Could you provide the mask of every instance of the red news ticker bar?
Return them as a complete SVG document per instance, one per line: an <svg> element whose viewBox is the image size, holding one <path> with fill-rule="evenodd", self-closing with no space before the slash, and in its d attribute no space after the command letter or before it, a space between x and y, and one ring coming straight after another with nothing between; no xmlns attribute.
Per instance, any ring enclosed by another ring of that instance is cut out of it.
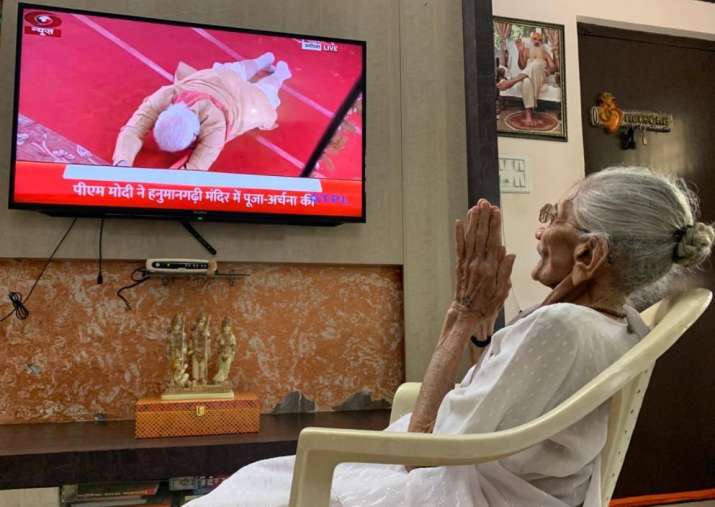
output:
<svg viewBox="0 0 715 507"><path fill-rule="evenodd" d="M307 216L343 216L360 217L362 213L362 181L320 179L321 192L241 188L194 185L189 186L160 183L140 183L123 181L119 179L111 181L65 179L63 175L67 164L18 161L15 168L14 199L16 203L119 208L152 208L156 209L285 214Z"/></svg>

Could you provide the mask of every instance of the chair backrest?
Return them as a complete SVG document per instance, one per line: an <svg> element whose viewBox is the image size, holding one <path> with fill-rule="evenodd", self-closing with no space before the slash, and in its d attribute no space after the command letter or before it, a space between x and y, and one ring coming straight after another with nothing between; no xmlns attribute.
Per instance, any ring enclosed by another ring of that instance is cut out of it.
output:
<svg viewBox="0 0 715 507"><path fill-rule="evenodd" d="M613 493L624 460L655 362L655 360L611 398L607 440L601 455L601 505L607 506ZM644 311L641 316L652 331L633 348L656 348L666 351L700 315L708 305L712 294L704 289L695 289L674 300L666 299ZM678 303L677 308L673 308L674 302Z"/></svg>
<svg viewBox="0 0 715 507"><path fill-rule="evenodd" d="M650 367L639 375L612 398L610 402L610 410L607 440L601 455L601 494L602 500L601 505L607 506L610 501L618 479L643 400L651 375L653 367Z"/></svg>
<svg viewBox="0 0 715 507"><path fill-rule="evenodd" d="M490 433L460 435L362 431L307 428L301 432L294 476L299 478L292 491L298 496L305 482L318 491L327 483L327 500L334 465L343 462L410 464L423 466L464 465L495 461L519 452L548 439L581 420L610 399L610 413L607 442L601 455L602 469L602 506L607 506L616 483L650 376L654 364L707 309L713 294L707 289L693 289L675 297L664 300L645 311L641 317L652 330L616 361L566 400L548 412L519 426ZM419 383L402 384L396 395L397 401L393 409L393 419L409 411L417 397ZM290 505L320 505L316 502L304 504L294 502Z"/></svg>

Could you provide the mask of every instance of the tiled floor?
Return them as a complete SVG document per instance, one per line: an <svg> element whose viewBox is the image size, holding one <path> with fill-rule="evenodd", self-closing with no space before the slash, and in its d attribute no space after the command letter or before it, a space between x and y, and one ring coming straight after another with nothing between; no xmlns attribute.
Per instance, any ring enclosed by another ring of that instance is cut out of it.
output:
<svg viewBox="0 0 715 507"><path fill-rule="evenodd" d="M671 504L667 507L715 507L715 500L710 500L708 501L696 502L677 504Z"/></svg>

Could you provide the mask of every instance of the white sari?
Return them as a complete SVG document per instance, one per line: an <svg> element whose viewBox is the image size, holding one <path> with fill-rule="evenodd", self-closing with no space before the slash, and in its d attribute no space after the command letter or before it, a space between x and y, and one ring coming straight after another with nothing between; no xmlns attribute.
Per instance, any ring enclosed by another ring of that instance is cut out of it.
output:
<svg viewBox="0 0 715 507"><path fill-rule="evenodd" d="M615 320L587 307L563 303L543 307L497 332L478 364L471 368L460 385L446 395L438 411L434 432L450 434L482 433L514 427L542 415L566 399L616 360L643 335L643 326L633 311L629 320ZM347 463L336 467L331 494L331 506L336 507L458 507L596 507L600 501L600 453L606 441L608 409L607 402L577 423L547 440L505 459L478 465L420 468L407 473L403 466ZM260 461L240 469L210 494L186 504L191 507L278 507L288 505L294 457L289 456ZM410 417L407 413L384 431L406 431Z"/></svg>

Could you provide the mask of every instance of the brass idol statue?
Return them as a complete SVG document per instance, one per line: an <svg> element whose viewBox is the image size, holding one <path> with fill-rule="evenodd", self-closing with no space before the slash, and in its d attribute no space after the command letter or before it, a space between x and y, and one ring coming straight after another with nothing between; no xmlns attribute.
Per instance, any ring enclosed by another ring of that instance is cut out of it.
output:
<svg viewBox="0 0 715 507"><path fill-rule="evenodd" d="M236 340L229 317L223 319L218 345L216 373L210 378L209 370L211 362L211 318L201 313L192 328L190 340L187 340L184 316L176 315L172 320L167 341L167 352L169 363L169 380L168 385L161 397L164 400L204 399L233 399L234 393L228 381L230 370L236 351Z"/></svg>

